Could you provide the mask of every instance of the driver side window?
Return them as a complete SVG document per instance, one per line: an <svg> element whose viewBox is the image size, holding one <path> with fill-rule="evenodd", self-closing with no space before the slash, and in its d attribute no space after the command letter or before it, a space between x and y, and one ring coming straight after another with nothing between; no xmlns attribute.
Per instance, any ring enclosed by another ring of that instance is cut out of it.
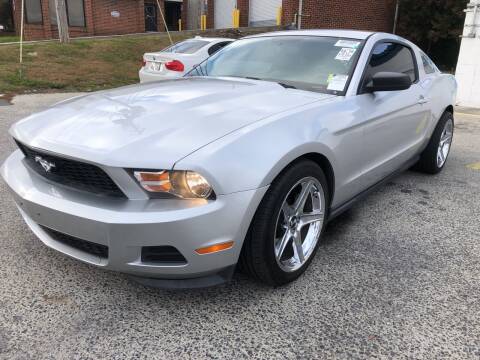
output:
<svg viewBox="0 0 480 360"><path fill-rule="evenodd" d="M407 74L411 79L412 83L418 80L417 73L412 51L407 47L398 43L388 42L383 42L375 45L368 65L365 73L363 85L364 87L368 83L373 75L379 72L394 72Z"/></svg>

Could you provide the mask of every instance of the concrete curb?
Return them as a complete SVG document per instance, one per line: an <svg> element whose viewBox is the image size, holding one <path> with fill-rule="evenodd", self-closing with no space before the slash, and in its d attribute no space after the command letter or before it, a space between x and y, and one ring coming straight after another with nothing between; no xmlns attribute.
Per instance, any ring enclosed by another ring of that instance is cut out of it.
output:
<svg viewBox="0 0 480 360"><path fill-rule="evenodd" d="M480 108L465 107L461 106L456 106L455 108L455 112L465 114L472 115L476 115L480 116Z"/></svg>

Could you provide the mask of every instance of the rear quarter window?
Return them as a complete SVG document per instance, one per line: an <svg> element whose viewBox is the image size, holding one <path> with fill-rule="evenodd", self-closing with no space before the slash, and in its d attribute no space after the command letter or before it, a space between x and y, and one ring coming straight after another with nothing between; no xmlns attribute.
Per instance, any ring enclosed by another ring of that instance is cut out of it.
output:
<svg viewBox="0 0 480 360"><path fill-rule="evenodd" d="M212 45L208 50L208 54L211 55L212 55L227 45L231 43L231 41L226 41L228 42L222 42Z"/></svg>
<svg viewBox="0 0 480 360"><path fill-rule="evenodd" d="M426 74L431 74L437 72L437 68L435 64L433 62L426 54L422 53L421 54L422 61L424 69L424 70Z"/></svg>

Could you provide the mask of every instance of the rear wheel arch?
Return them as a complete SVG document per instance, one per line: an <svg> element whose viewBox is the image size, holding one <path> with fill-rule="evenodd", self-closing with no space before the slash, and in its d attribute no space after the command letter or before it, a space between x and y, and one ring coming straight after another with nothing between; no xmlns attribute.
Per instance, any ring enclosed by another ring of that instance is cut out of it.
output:
<svg viewBox="0 0 480 360"><path fill-rule="evenodd" d="M454 106L452 105L447 106L446 108L439 119L439 121L441 117L442 118L445 114L446 113L451 113L452 115L452 120L454 123L455 125L454 114Z"/></svg>
<svg viewBox="0 0 480 360"><path fill-rule="evenodd" d="M440 113L439 111L438 115L439 114L438 118L434 123L433 129L432 129L430 134L429 135L427 140L429 140L433 134L433 133L438 125L438 124L445 115L447 113L453 114L452 115L452 120L455 125L454 114L454 107L453 105L449 105ZM433 114L436 115L436 113Z"/></svg>
<svg viewBox="0 0 480 360"><path fill-rule="evenodd" d="M452 114L452 118L453 118L454 114L454 106L452 105L448 105L443 111L438 118L437 123L436 121L435 126L437 126L439 122L446 113L448 113ZM455 121L454 120L454 119L451 120Z"/></svg>
<svg viewBox="0 0 480 360"><path fill-rule="evenodd" d="M454 124L453 113L447 108L438 121L425 149L421 152L419 161L414 165L414 169L429 174L437 174L443 169L451 149L451 142L453 138L453 130Z"/></svg>

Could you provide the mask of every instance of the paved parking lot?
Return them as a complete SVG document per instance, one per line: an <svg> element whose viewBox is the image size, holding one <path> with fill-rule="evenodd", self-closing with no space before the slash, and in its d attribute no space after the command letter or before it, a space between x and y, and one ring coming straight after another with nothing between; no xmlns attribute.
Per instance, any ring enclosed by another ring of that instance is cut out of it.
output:
<svg viewBox="0 0 480 360"><path fill-rule="evenodd" d="M201 290L173 292L147 288L132 282L124 275L106 272L73 260L43 246L28 229L17 212L4 184L0 184L0 359L76 358L251 359L369 358L373 357L390 358L480 358L480 166L471 165L480 161L480 115L458 115L453 150L445 171L434 177L408 172L395 179L331 224L316 258L305 275L291 285L275 289L264 287L238 274L231 283L221 287ZM14 149L6 133L10 123L70 95L64 94L16 96L13 106L0 106L0 162Z"/></svg>

